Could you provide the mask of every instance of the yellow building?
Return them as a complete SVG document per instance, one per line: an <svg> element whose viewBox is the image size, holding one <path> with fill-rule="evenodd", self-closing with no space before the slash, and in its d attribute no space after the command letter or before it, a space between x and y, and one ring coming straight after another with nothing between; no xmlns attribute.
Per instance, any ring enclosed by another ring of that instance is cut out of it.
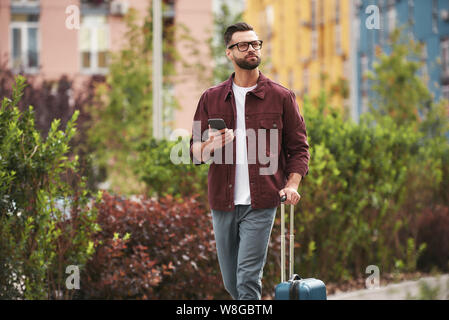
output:
<svg viewBox="0 0 449 320"><path fill-rule="evenodd" d="M273 80L294 91L300 103L306 93L312 98L318 96L322 88L326 91L332 104L339 107L348 106L352 65L351 60L351 30L352 0L247 0L244 15L245 21L254 27L260 39L264 40L263 55L265 62L261 68Z"/></svg>

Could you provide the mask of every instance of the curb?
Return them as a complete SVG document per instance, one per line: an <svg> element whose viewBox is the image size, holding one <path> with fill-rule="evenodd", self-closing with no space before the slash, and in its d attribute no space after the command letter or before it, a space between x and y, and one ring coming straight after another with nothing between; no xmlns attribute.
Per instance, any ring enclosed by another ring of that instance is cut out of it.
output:
<svg viewBox="0 0 449 320"><path fill-rule="evenodd" d="M449 300L449 274L432 277L427 277L414 281L407 281L396 284L390 284L386 286L377 288L360 290L335 294L328 296L328 300L408 300L412 299L425 300Z"/></svg>

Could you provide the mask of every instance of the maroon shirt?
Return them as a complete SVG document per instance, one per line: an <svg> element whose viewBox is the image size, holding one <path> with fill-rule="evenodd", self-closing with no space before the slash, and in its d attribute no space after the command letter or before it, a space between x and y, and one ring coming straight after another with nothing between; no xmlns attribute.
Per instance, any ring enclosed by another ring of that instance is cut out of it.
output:
<svg viewBox="0 0 449 320"><path fill-rule="evenodd" d="M284 188L290 173L298 173L303 177L308 174L308 164L310 157L305 122L301 115L293 92L270 80L260 72L256 88L247 94L245 102L245 109L246 129L252 129L257 133L259 129L266 129L266 156L277 157L277 172L270 175L259 174L261 168L270 166L270 164L261 164L258 158L254 161L249 160L252 156L248 153L248 167L250 187L251 205L253 209L263 209L277 207L280 203L279 191ZM194 117L194 121L201 121L201 126L193 126L192 135L190 142L190 157L195 164L203 164L193 157L192 146L195 141L205 141L204 132L208 130L208 118L223 118L228 129L236 129L236 120L237 114L235 100L232 88L234 73L228 80L205 91L199 101ZM209 167L208 178L208 198L211 209L223 211L234 211L235 157L235 138L232 143L233 161L227 164L225 160L225 151L222 151L222 159L221 164L212 162ZM278 129L278 150L270 150L270 136L269 129ZM256 134L256 150L258 151L261 136ZM247 151L250 147L247 137Z"/></svg>

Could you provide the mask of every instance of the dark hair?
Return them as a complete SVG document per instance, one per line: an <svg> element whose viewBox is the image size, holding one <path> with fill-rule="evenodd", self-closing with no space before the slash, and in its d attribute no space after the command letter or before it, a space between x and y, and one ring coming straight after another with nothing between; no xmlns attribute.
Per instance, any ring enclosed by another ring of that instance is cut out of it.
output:
<svg viewBox="0 0 449 320"><path fill-rule="evenodd" d="M248 31L253 31L253 27L244 22L240 22L229 26L228 26L224 34L224 40L226 47L227 47L232 38L232 36L235 32Z"/></svg>

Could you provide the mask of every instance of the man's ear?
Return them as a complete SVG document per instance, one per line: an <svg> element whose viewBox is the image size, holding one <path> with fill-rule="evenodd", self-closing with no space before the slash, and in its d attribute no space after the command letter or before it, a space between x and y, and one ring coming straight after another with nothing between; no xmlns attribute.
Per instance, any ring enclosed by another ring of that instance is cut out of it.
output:
<svg viewBox="0 0 449 320"><path fill-rule="evenodd" d="M232 63L232 51L228 49L227 48L225 52L227 57Z"/></svg>

